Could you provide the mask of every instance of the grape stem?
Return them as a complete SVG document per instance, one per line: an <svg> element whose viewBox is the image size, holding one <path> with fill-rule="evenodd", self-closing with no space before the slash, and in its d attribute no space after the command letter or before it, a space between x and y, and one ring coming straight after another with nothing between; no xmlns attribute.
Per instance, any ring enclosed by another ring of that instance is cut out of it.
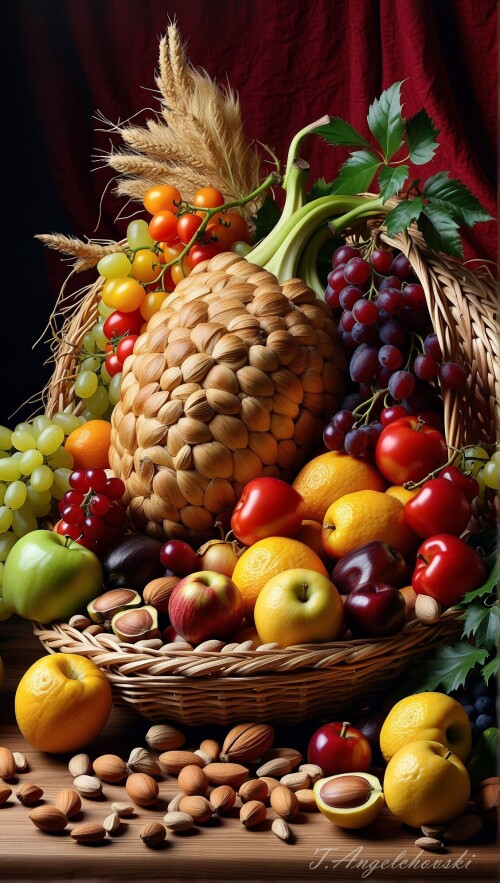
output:
<svg viewBox="0 0 500 883"><path fill-rule="evenodd" d="M366 425L369 423L369 419L376 402L377 402L380 397L384 396L389 392L388 388L384 388L376 391L371 398L359 404L352 412L354 416L359 413L360 419L355 421L354 426L357 427L364 424ZM364 410L368 406L368 409Z"/></svg>

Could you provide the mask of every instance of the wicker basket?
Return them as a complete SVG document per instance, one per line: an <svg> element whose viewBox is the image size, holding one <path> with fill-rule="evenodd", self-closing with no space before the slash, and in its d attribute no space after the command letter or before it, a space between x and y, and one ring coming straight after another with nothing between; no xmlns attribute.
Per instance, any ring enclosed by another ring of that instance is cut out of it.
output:
<svg viewBox="0 0 500 883"><path fill-rule="evenodd" d="M33 628L47 651L79 653L90 657L108 673L116 703L151 719L171 719L190 725L205 723L228 723L244 719L271 720L294 723L346 713L367 704L387 692L408 666L427 655L432 646L452 642L462 630L457 611L448 610L432 626L413 621L392 639L360 640L274 650L253 651L243 646L228 645L213 652L140 647L120 643L110 634L84 635L63 622ZM470 374L464 390L444 392L445 429L448 443L455 446L480 442L494 443L500 398L500 366L495 356L497 335L495 286L489 273L483 269L475 271L459 261L431 252L414 229L390 239L382 227L372 227L372 235L406 254L425 291L432 322L445 356L466 366ZM75 347L95 321L101 285L97 283L92 287L64 329L65 342L60 345L46 409L49 415L70 403L75 364Z"/></svg>

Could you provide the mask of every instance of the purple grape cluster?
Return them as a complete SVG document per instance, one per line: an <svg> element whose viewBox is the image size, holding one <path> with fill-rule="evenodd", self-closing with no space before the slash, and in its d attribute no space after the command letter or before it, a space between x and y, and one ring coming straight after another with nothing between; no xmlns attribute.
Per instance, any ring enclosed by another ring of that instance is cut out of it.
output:
<svg viewBox="0 0 500 883"><path fill-rule="evenodd" d="M491 687L485 684L480 676L472 678L468 677L464 687L449 694L461 704L466 712L470 722L474 743L484 730L497 726L496 699L496 693L495 686Z"/></svg>
<svg viewBox="0 0 500 883"><path fill-rule="evenodd" d="M427 421L442 429L442 388L458 389L464 386L467 376L463 368L454 362L445 361L428 312L424 290L414 275L410 263L403 253L376 247L365 257L362 249L344 244L334 252L324 299L337 316L341 342L349 361L350 388L341 406L324 430L323 442L329 450L343 450L354 456L369 455L375 447L381 431L388 422L406 414L425 414Z"/></svg>

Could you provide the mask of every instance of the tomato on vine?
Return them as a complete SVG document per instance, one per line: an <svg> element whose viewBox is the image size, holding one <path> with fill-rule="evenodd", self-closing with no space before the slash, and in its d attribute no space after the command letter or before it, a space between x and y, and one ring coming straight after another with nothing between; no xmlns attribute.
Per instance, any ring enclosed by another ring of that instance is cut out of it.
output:
<svg viewBox="0 0 500 883"><path fill-rule="evenodd" d="M188 244L196 233L202 222L202 219L198 214L186 213L179 218L177 222L177 234L180 241L186 245Z"/></svg>
<svg viewBox="0 0 500 883"><path fill-rule="evenodd" d="M220 250L215 243L206 242L208 243L203 243L195 244L190 250L188 254L188 264L191 270L198 264L213 257L220 252Z"/></svg>
<svg viewBox="0 0 500 883"><path fill-rule="evenodd" d="M121 340L118 344L116 350L116 355L118 359L122 366L126 359L133 351L135 343L138 338L138 335L128 335Z"/></svg>
<svg viewBox="0 0 500 883"><path fill-rule="evenodd" d="M123 366L115 353L111 353L105 360L105 366L108 373L111 378L122 371Z"/></svg>
<svg viewBox="0 0 500 883"><path fill-rule="evenodd" d="M178 221L176 216L171 210L161 210L154 215L151 220L148 227L150 234L155 241L169 242L177 238L177 225Z"/></svg>
<svg viewBox="0 0 500 883"><path fill-rule="evenodd" d="M151 215L155 215L158 211L167 210L175 213L182 199L180 191L175 187L168 185L156 185L146 191L143 200L144 207Z"/></svg>
<svg viewBox="0 0 500 883"><path fill-rule="evenodd" d="M116 337L121 337L127 334L138 334L144 318L139 310L126 313L116 309L104 322L103 329L105 336L110 340Z"/></svg>
<svg viewBox="0 0 500 883"><path fill-rule="evenodd" d="M215 208L225 203L223 194L216 188L209 186L200 189L193 195L192 205L201 208Z"/></svg>
<svg viewBox="0 0 500 883"><path fill-rule="evenodd" d="M131 268L132 276L138 281L142 283L148 283L155 282L161 276L161 269L158 265L160 262L159 257L151 250L143 249L136 252Z"/></svg>
<svg viewBox="0 0 500 883"><path fill-rule="evenodd" d="M207 228L206 233L208 242L217 245L219 252L229 251L234 239L233 233L232 233L230 228L221 223L216 223Z"/></svg>

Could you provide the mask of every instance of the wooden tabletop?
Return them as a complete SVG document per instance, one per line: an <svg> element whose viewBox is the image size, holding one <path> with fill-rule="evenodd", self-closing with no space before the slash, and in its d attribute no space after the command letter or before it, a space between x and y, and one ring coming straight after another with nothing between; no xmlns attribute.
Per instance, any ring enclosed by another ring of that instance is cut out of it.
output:
<svg viewBox="0 0 500 883"><path fill-rule="evenodd" d="M5 664L5 685L0 694L0 744L25 754L30 769L8 783L14 794L0 810L0 879L15 880L48 879L54 881L71 879L84 881L141 880L215 880L240 881L300 880L307 881L338 879L382 881L411 878L412 882L432 878L483 880L496 877L497 844L481 836L474 843L451 845L442 854L424 852L414 845L418 833L401 825L386 809L376 823L362 832L346 832L331 824L319 813L301 813L291 824L295 839L292 844L281 841L269 830L275 813L268 811L269 819L257 829L243 829L235 806L232 817L216 818L186 834L169 833L165 844L155 850L143 845L138 832L147 820L162 820L168 803L177 791L175 777L164 776L160 781L160 797L154 808L140 809L130 818L123 821L118 832L97 845L80 845L69 837L73 822L59 835L42 833L28 819L29 809L19 803L14 795L21 782L30 782L44 789L43 801L51 803L60 787L71 787L72 779L67 768L68 756L47 755L32 748L21 736L14 719L14 694L24 670L46 652L32 633L31 624L14 617L0 624L0 654ZM103 732L85 749L92 758L109 751L127 759L131 748L146 745L144 737L151 722L114 709ZM104 785L102 801L83 799L82 820L101 822L110 812L111 801L125 799L124 785ZM275 743L302 748L314 727L278 727ZM203 731L186 728L188 746L196 748L207 735L223 738L224 732L213 727Z"/></svg>

